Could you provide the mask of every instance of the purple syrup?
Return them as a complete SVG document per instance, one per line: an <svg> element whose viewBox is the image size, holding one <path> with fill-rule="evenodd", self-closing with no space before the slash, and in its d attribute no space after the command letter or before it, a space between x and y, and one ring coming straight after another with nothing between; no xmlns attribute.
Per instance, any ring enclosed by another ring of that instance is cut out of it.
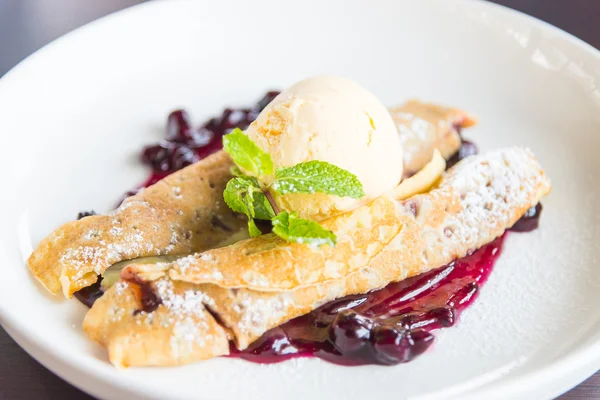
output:
<svg viewBox="0 0 600 400"><path fill-rule="evenodd" d="M446 266L402 281L390 284L383 289L366 294L349 296L331 302L305 315L292 320L268 332L241 353L232 347L232 356L260 363L274 363L297 357L314 356L342 365L360 365L369 364L392 365L410 361L424 352L433 342L432 331L454 325L461 313L475 300L481 287L487 279L502 249L504 237L500 237L466 257L455 261Z"/></svg>
<svg viewBox="0 0 600 400"><path fill-rule="evenodd" d="M230 108L225 109L220 117L212 118L199 127L193 127L188 113L184 110L176 110L171 112L167 118L166 131L166 138L155 144L145 146L141 153L140 158L143 163L151 167L152 172L146 181L136 188L125 193L119 204L126 198L136 194L142 189L152 185L172 173L196 162L217 151L222 149L222 137L236 128L245 129L258 115L280 92L276 91L269 91L251 108L234 109Z"/></svg>
<svg viewBox="0 0 600 400"><path fill-rule="evenodd" d="M383 289L365 294L349 296L330 302L315 310L269 331L242 352L231 346L231 356L259 363L274 363L297 357L317 357L340 365L360 365L369 364L392 365L410 361L427 350L434 340L433 331L454 325L460 315L475 299L490 273L503 248L504 235L464 258L455 261L446 266L387 286ZM211 119L199 128L192 127L188 114L182 110L176 110L169 115L167 125L167 139L143 149L141 160L152 168L152 175L139 187L127 193L126 197L136 194L140 189L150 186L172 173L217 151L222 148L222 136L237 127L244 130L279 92L268 92L254 107L246 109L226 109L220 117ZM133 312L153 312L162 303L149 284L137 282L140 286L141 308ZM524 233L537 228L542 208L540 204L529 210L510 230ZM75 293L75 297L90 308L103 294L100 276L98 282ZM464 158L478 153L477 147L473 143L463 139L460 150L446 162L449 168ZM80 219L94 213L80 213ZM461 127L457 125L456 129L460 133Z"/></svg>
<svg viewBox="0 0 600 400"><path fill-rule="evenodd" d="M98 276L97 282L74 293L74 297L86 306L91 308L95 301L101 297L105 293L101 285L102 276Z"/></svg>
<svg viewBox="0 0 600 400"><path fill-rule="evenodd" d="M510 229L511 231L518 232L529 232L534 230L538 228L539 224L539 219L543 208L541 203L538 203L537 205L529 209Z"/></svg>
<svg viewBox="0 0 600 400"><path fill-rule="evenodd" d="M473 143L467 140L463 139L461 145L459 149L447 162L447 168L450 168L463 159L472 155L478 154L478 150L477 146Z"/></svg>
<svg viewBox="0 0 600 400"><path fill-rule="evenodd" d="M162 305L162 300L153 289L149 283L145 282L135 282L139 286L140 290L140 302L141 308L134 311L134 316L141 312L150 313L156 310L161 303Z"/></svg>
<svg viewBox="0 0 600 400"><path fill-rule="evenodd" d="M91 211L87 211L79 212L77 218L77 220L79 220L86 217L96 215L96 212L92 210Z"/></svg>
<svg viewBox="0 0 600 400"><path fill-rule="evenodd" d="M211 119L201 126L193 128L188 113L184 110L176 110L170 113L167 120L167 138L154 145L146 146L143 150L141 156L142 162L150 166L156 175L161 176L181 169L206 157L222 148L222 136L230 132L235 128L246 129L251 122L256 118L262 109L274 99L280 92L270 91L251 108L237 109L226 108L220 117Z"/></svg>

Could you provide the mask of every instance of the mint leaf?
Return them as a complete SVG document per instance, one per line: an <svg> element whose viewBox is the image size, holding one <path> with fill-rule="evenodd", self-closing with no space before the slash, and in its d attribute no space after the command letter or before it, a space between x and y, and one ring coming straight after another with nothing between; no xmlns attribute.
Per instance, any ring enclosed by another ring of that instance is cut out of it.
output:
<svg viewBox="0 0 600 400"><path fill-rule="evenodd" d="M283 239L287 241L303 244L308 244L312 246L320 246L326 244L331 246L335 246L337 238L333 232L325 229L317 222L305 219L299 218L296 212L289 213L282 212L272 219L273 228L272 232Z"/></svg>
<svg viewBox="0 0 600 400"><path fill-rule="evenodd" d="M258 227L253 219L249 218L248 223L248 228L249 234L253 237L257 237L262 235L262 233Z"/></svg>
<svg viewBox="0 0 600 400"><path fill-rule="evenodd" d="M227 184L223 193L223 197L226 203L233 211L245 214L248 218L248 225L249 233L253 236L258 236L262 234L254 222L254 218L269 220L276 215L268 200L259 186L257 179L252 177L238 177L230 180Z"/></svg>
<svg viewBox="0 0 600 400"><path fill-rule="evenodd" d="M361 198L365 195L362 184L355 175L347 171L332 164L322 161L309 161L290 167L277 168L275 179L271 186L275 191L281 194L294 193L313 193L317 192L334 195L342 197Z"/></svg>
<svg viewBox="0 0 600 400"><path fill-rule="evenodd" d="M244 175L243 173L237 165L235 165L230 168L230 173L234 176L239 177L243 177Z"/></svg>
<svg viewBox="0 0 600 400"><path fill-rule="evenodd" d="M271 175L273 172L273 162L270 155L261 149L240 129L236 128L230 133L223 137L223 147L226 152L229 153L233 160L238 166L247 171L252 175L263 176Z"/></svg>
<svg viewBox="0 0 600 400"><path fill-rule="evenodd" d="M253 200L254 218L262 220L271 220L276 215L271 204L264 193L262 192L254 192L252 196Z"/></svg>
<svg viewBox="0 0 600 400"><path fill-rule="evenodd" d="M226 203L233 211L246 214L247 215L251 215L250 210L245 199L248 192L253 190L255 183L252 178L246 177L238 177L230 180L227 184L223 194L224 199Z"/></svg>

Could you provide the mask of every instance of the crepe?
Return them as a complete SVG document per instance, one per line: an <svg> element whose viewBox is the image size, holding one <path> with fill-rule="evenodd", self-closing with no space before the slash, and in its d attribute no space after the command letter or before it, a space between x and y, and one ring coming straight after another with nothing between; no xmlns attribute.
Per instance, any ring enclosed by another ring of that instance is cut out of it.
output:
<svg viewBox="0 0 600 400"><path fill-rule="evenodd" d="M467 158L448 171L435 189L402 201L383 197L365 206L371 219L365 220L363 229L369 230L383 223L397 225L397 234L365 265L337 270L335 276L324 275L328 260L310 256L311 252L320 251L306 246L296 249L289 261L280 247L293 244L282 244L275 238L264 237L251 239L217 250L210 250L182 261L151 266L131 264L122 272L130 281L121 280L96 302L84 319L84 329L90 337L106 347L112 364L120 367L138 365L177 365L227 354L230 350L225 344L232 340L241 351L268 330L336 298L381 288L393 281L398 281L442 266L473 251L498 237L550 191L550 182L532 153L525 148L508 148L485 155ZM322 272L318 274L306 274L308 280L300 281L294 276L279 276L297 273L293 270L282 273L272 266L274 262L287 263L295 260L298 269ZM160 304L151 312L142 311L142 287L150 288ZM343 246L332 248L330 257L351 259L355 255L352 249ZM262 276L259 286L243 277L250 269ZM365 246L358 234L352 238L353 246ZM216 260L216 266L210 265L211 274L206 274L206 261ZM381 207L386 210L392 205L393 214L372 211ZM281 282L295 282L290 286L281 286ZM260 250L244 253L247 249ZM335 218L349 218L345 215Z"/></svg>
<svg viewBox="0 0 600 400"><path fill-rule="evenodd" d="M231 177L230 169L233 164L226 152L218 152L200 162L176 172L137 194L128 198L115 210L105 215L91 216L64 224L41 242L28 260L28 265L33 275L51 292L55 294L62 290L65 296L70 297L72 293L96 282L98 275L117 262L141 257L167 255L179 255L188 254L212 247L246 226L246 221L227 207L223 200L223 193L226 183Z"/></svg>
<svg viewBox="0 0 600 400"><path fill-rule="evenodd" d="M389 110L399 130L400 139L404 154L404 177L409 177L422 169L431 159L436 148L444 158L448 159L457 152L462 142L460 133L461 129L473 126L477 123L476 119L472 116L459 109L426 103L415 100L410 100L406 104Z"/></svg>
<svg viewBox="0 0 600 400"><path fill-rule="evenodd" d="M245 229L246 224L245 217L233 213L224 203L222 194L226 184L231 177L230 169L234 165L228 155L221 151L205 159L172 174L157 183L126 199L119 208L105 215L93 216L64 224L43 240L29 258L28 265L32 274L53 294L62 291L67 298L82 288L92 285L105 270L118 262L144 257L168 255L172 256L185 255L203 251L221 244L232 235ZM426 137L419 140L406 140L404 150L405 170L417 171L431 159L435 146L444 148L443 154L448 158L458 150L460 143L456 126L471 126L474 120L466 112L413 101L390 110L398 126L400 137L413 138L419 136L419 126L414 120L426 121L431 126ZM363 265L366 261L362 260L358 264Z"/></svg>

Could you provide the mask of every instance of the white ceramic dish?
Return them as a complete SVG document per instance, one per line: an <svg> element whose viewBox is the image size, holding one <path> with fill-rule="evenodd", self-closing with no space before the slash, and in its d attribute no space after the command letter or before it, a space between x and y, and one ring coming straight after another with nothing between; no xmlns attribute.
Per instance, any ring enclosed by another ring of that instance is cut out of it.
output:
<svg viewBox="0 0 600 400"><path fill-rule="evenodd" d="M3 326L30 354L67 381L100 398L188 399L285 398L361 399L389 396L396 398L549 398L569 389L600 368L600 213L600 163L597 154L600 149L600 54L589 46L555 28L515 12L483 2L457 0L348 2L344 0L289 2L275 0L231 1L151 2L99 20L60 39L31 56L0 80L0 122L3 181L0 200L0 259L4 268L0 286L0 317ZM114 370L100 348L85 337L79 327L86 308L77 302L52 299L31 279L23 263L34 245L60 223L74 218L81 209L109 210L123 192L142 180L146 172L135 159L139 148L159 136L167 112L184 105L199 122L227 105L248 105L270 87L280 88L314 73L335 73L352 77L371 89L389 106L414 96L462 107L479 115L481 124L467 133L485 150L518 143L532 147L554 181L554 191L546 201L541 229L533 233L510 235L503 254L481 296L456 327L440 332L435 347L413 363L392 367L340 367L313 359L299 359L274 366L221 358L181 368Z"/></svg>

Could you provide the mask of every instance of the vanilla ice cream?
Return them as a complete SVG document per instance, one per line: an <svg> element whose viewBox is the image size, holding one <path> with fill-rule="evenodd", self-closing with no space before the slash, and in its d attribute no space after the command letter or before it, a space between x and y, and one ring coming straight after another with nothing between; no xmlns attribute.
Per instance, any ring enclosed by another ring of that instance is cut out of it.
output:
<svg viewBox="0 0 600 400"><path fill-rule="evenodd" d="M303 217L319 220L357 207L394 188L401 180L403 168L402 151L396 127L388 111L372 93L353 81L338 76L317 76L298 82L277 96L248 128L245 132L257 145L272 156L275 167L293 166L299 163L314 160L326 161L355 174L362 184L366 195L361 199L343 198L319 193L311 194L289 194L276 196L275 200L283 210L296 211ZM269 184L273 177L265 177L265 184Z"/></svg>

